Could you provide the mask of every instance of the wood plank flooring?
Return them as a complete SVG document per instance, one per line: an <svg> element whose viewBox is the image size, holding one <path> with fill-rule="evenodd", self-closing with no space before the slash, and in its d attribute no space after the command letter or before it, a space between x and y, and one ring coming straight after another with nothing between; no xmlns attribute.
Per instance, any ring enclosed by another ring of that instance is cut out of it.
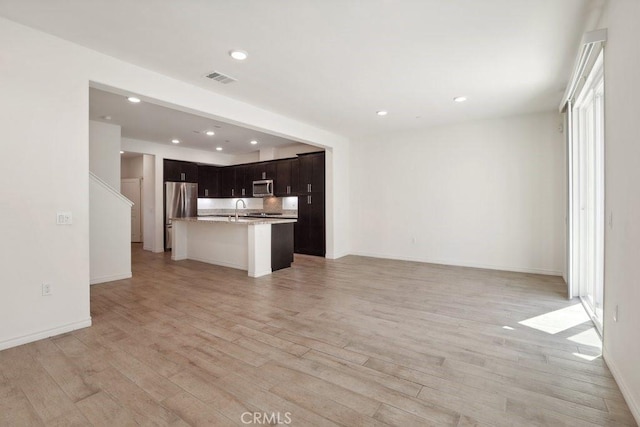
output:
<svg viewBox="0 0 640 427"><path fill-rule="evenodd" d="M171 262L169 254L153 254L133 245L133 278L91 287L92 327L0 352L0 426L44 425L77 426L175 425L242 426L244 421L276 422L299 426L426 426L636 425L613 378L602 360L598 346L575 339L591 332L592 324L585 322L551 333L518 323L577 304L566 300L564 282L556 277L442 266L350 256L336 261L297 255L293 267L259 279L248 278L246 272L190 261Z"/></svg>

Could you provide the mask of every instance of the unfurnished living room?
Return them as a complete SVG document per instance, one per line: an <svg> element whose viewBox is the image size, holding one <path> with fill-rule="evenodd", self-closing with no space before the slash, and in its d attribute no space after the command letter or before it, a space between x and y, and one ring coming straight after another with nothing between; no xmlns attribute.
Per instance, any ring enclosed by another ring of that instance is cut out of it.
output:
<svg viewBox="0 0 640 427"><path fill-rule="evenodd" d="M144 0L124 2L101 0L0 0L0 127L3 139L2 233L6 243L0 256L0 426L249 425L336 426L637 426L640 421L640 211L640 51L639 0L209 0Z"/></svg>

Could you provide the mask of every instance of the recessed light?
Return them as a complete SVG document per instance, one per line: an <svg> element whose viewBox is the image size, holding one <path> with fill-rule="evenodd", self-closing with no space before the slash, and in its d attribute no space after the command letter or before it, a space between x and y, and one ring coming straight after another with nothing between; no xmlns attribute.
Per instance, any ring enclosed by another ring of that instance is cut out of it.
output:
<svg viewBox="0 0 640 427"><path fill-rule="evenodd" d="M231 50L229 53L230 56L234 59L241 61L247 59L248 55L249 54L245 51L241 50Z"/></svg>
<svg viewBox="0 0 640 427"><path fill-rule="evenodd" d="M211 130L207 131L206 132L205 131L206 135L210 136L214 136L215 134L215 132L213 131L209 131Z"/></svg>
<svg viewBox="0 0 640 427"><path fill-rule="evenodd" d="M216 147L217 152L218 151L222 151L223 148L221 147Z"/></svg>
<svg viewBox="0 0 640 427"><path fill-rule="evenodd" d="M458 96L453 98L454 101L459 103L464 102L468 99L464 96Z"/></svg>
<svg viewBox="0 0 640 427"><path fill-rule="evenodd" d="M379 116L385 116L389 113L387 111L381 110L382 111L378 111L375 113Z"/></svg>
<svg viewBox="0 0 640 427"><path fill-rule="evenodd" d="M249 142L253 145L259 144L258 143L258 141L256 140L252 140Z"/></svg>
<svg viewBox="0 0 640 427"><path fill-rule="evenodd" d="M127 98L129 102L134 103L139 103L142 101L139 98L135 97L129 97Z"/></svg>
<svg viewBox="0 0 640 427"><path fill-rule="evenodd" d="M174 144L178 144L181 142L177 139L173 139L170 141Z"/></svg>
<svg viewBox="0 0 640 427"><path fill-rule="evenodd" d="M124 151L120 151L120 154L124 154L125 152Z"/></svg>

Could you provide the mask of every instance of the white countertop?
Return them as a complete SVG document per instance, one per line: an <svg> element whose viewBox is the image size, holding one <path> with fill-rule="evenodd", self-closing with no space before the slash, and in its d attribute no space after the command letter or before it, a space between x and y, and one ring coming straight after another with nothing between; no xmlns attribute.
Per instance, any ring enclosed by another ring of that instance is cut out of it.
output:
<svg viewBox="0 0 640 427"><path fill-rule="evenodd" d="M236 222L235 216L228 217L216 216L202 216L200 217L175 218L171 221L197 222L202 223L224 223L236 225L248 225L269 224L273 224L294 223L298 220L291 218L267 218L245 217L239 217Z"/></svg>

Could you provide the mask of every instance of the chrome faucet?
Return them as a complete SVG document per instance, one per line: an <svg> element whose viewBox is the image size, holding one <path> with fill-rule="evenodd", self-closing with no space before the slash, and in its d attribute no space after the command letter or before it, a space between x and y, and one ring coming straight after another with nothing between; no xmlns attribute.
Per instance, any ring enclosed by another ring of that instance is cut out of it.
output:
<svg viewBox="0 0 640 427"><path fill-rule="evenodd" d="M242 202L243 208L247 209L246 208L246 205L243 199L239 199L236 201L235 210L235 220L237 223L238 219L238 202Z"/></svg>

